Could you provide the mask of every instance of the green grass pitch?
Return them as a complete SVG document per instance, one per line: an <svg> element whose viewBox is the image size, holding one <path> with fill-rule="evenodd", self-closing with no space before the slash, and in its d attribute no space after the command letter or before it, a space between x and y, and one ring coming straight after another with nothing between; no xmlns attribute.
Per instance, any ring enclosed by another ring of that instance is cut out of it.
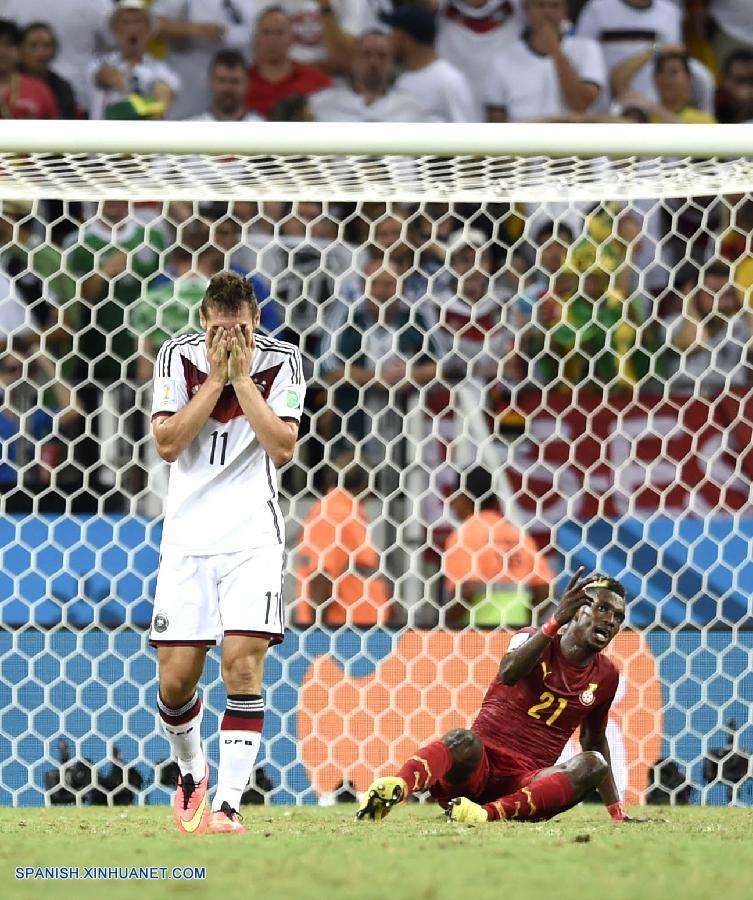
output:
<svg viewBox="0 0 753 900"><path fill-rule="evenodd" d="M96 809L0 809L0 897L9 900L20 898L105 898L202 898L258 900L359 900L363 898L390 900L537 900L649 900L740 900L753 897L753 812L745 809L687 808L636 810L639 814L665 817L664 823L614 825L603 808L586 806L543 824L496 824L470 828L446 822L437 807L413 805L396 810L383 824L353 823L353 805L332 808L246 807L246 835L185 837L175 832L168 807ZM16 881L16 866L43 866L205 866L205 881Z"/></svg>

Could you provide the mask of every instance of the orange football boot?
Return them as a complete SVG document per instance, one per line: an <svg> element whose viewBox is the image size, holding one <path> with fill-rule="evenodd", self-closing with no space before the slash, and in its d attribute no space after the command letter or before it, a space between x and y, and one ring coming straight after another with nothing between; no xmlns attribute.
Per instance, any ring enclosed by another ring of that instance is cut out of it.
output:
<svg viewBox="0 0 753 900"><path fill-rule="evenodd" d="M242 818L226 801L222 803L220 810L211 813L206 829L206 834L235 833L245 833L246 830L242 823Z"/></svg>
<svg viewBox="0 0 753 900"><path fill-rule="evenodd" d="M211 810L207 797L207 793L209 777L209 768L207 762L204 777L196 784L191 774L183 776L179 773L178 786L173 803L174 816L179 830L186 834L200 834L205 831Z"/></svg>

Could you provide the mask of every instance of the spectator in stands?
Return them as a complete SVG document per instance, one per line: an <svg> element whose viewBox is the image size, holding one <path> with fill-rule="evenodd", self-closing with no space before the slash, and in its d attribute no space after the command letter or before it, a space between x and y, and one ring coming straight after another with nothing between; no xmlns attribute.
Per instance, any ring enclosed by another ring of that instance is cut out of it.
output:
<svg viewBox="0 0 753 900"><path fill-rule="evenodd" d="M483 94L489 120L498 122L555 118L571 114L583 114L592 107L606 88L606 72L601 48L594 39L567 34L564 30L568 13L566 0L524 0L528 27L523 37L510 45L492 68L484 84Z"/></svg>
<svg viewBox="0 0 753 900"><path fill-rule="evenodd" d="M38 332L32 327L32 317L30 311L18 296L7 275L4 271L0 270L0 353L7 349L22 353L29 351L38 342Z"/></svg>
<svg viewBox="0 0 753 900"><path fill-rule="evenodd" d="M418 270L428 279L432 278L432 287L437 290L442 288L449 275L446 270L447 248L450 236L454 229L453 217L446 215L440 204L428 204L420 214L413 216L409 224L410 244L418 249Z"/></svg>
<svg viewBox="0 0 753 900"><path fill-rule="evenodd" d="M707 124L715 122L714 117L691 105L692 93L692 83L689 59L683 48L663 48L659 54L654 49L642 51L624 60L612 71L612 89L617 102L624 106L636 106L644 109L651 122L698 124ZM654 81L658 103L628 88L635 74L653 59Z"/></svg>
<svg viewBox="0 0 753 900"><path fill-rule="evenodd" d="M113 0L64 0L56 3L51 0L6 0L3 4L5 16L24 28L34 22L45 22L56 36L59 47L55 62L56 72L71 84L75 92L78 109L85 109L87 105L87 91L86 74L93 59L100 53L112 46L112 36L109 29L109 22L113 9Z"/></svg>
<svg viewBox="0 0 753 900"><path fill-rule="evenodd" d="M201 206L201 218L210 225L209 241L222 252L223 260L222 268L234 271L248 278L252 283L260 312L260 327L263 333L285 339L284 329L285 323L285 311L281 303L270 295L268 280L259 273L254 271L256 267L253 251L249 252L248 242L244 240L241 224L225 203L212 203Z"/></svg>
<svg viewBox="0 0 753 900"><path fill-rule="evenodd" d="M578 16L577 34L597 40L601 43L609 76L624 59L653 46L680 46L682 37L682 13L680 4L671 0L588 0ZM706 113L713 113L715 82L712 72L699 60L691 59L690 63L693 83L692 104ZM653 100L657 99L650 66L645 66L634 75L629 88ZM605 96L596 108L603 111L609 107L609 97Z"/></svg>
<svg viewBox="0 0 753 900"><path fill-rule="evenodd" d="M447 625L492 628L504 627L515 628L532 624L532 611L546 607L554 576L545 558L532 539L501 516L497 497L493 494L491 474L485 468L475 467L463 475L451 503L452 510L460 525L448 538L445 546L443 564L446 586L450 599L446 614Z"/></svg>
<svg viewBox="0 0 753 900"><path fill-rule="evenodd" d="M668 354L668 390L677 393L693 393L697 391L706 396L716 396L722 391L732 388L749 388L753 382L751 351L753 344L753 313L743 306L740 292L731 281L729 265L720 261L713 261L706 266L696 290L687 298L685 312L667 323L667 342L674 352Z"/></svg>
<svg viewBox="0 0 753 900"><path fill-rule="evenodd" d="M440 56L448 61L465 75L473 91L478 107L482 109L484 102L483 90L492 68L522 34L524 27L524 17L522 11L522 0L447 0L439 3L437 49Z"/></svg>
<svg viewBox="0 0 753 900"><path fill-rule="evenodd" d="M395 83L395 89L412 95L424 110L421 121L458 122L472 122L480 120L480 109L476 102L470 86L464 75L448 61L439 57L435 48L437 28L435 13L423 6L399 6L393 12L381 14L382 21L393 27L393 39L396 57L404 70Z"/></svg>
<svg viewBox="0 0 753 900"><path fill-rule="evenodd" d="M111 30L119 49L93 62L88 71L89 99L88 104L90 119L114 118L151 118L164 117L181 86L180 78L163 62L146 53L146 47L153 30L152 15L143 0L121 0L111 17Z"/></svg>
<svg viewBox="0 0 753 900"><path fill-rule="evenodd" d="M389 592L381 574L380 555L369 539L369 522L365 505L370 478L364 468L353 461L353 454L345 453L334 459L335 482L321 499L316 501L303 522L302 533L296 549L296 624L304 627L318 621L327 626L335 628L345 625L368 627L385 624L388 617Z"/></svg>
<svg viewBox="0 0 753 900"><path fill-rule="evenodd" d="M258 269L266 276L274 279L276 300L285 311L289 338L300 346L306 360L321 360L328 351L332 334L347 317L347 310L339 291L343 279L354 267L353 248L338 238L338 227L333 217L337 212L330 206L326 213L321 202L300 201L286 206L279 229L281 240L262 253Z"/></svg>
<svg viewBox="0 0 753 900"><path fill-rule="evenodd" d="M372 462L378 463L384 460L390 433L401 433L400 397L434 380L436 374L438 350L420 308L411 310L399 296L397 275L378 260L372 260L366 265L364 297L353 305L346 324L333 336L332 351L322 362L323 380L334 387L328 406L343 418L343 430L355 443L371 435L366 451ZM393 415L398 421L387 421Z"/></svg>
<svg viewBox="0 0 753 900"><path fill-rule="evenodd" d="M206 111L190 117L192 121L260 121L262 117L246 109L246 101L248 86L248 75L246 62L242 54L234 49L219 50L212 59L209 70L209 82L210 104Z"/></svg>
<svg viewBox="0 0 753 900"><path fill-rule="evenodd" d="M31 512L32 498L50 486L53 471L62 465L67 455L67 442L80 434L82 418L75 399L68 387L57 378L55 363L37 349L32 355L18 351L1 351L0 356L0 440L4 449L0 469L0 492L4 495L3 504L5 512ZM54 487L65 488L66 475L61 470ZM41 502L40 511L50 508L49 504Z"/></svg>
<svg viewBox="0 0 753 900"><path fill-rule="evenodd" d="M526 358L530 363L529 376L537 387L569 391L576 388L601 393L632 391L649 374L651 357L657 350L655 332L646 327L646 309L640 297L625 297L611 285L609 272L597 264L589 266L580 276L566 267L555 280L553 292L542 296L535 307L530 327L523 331L520 342Z"/></svg>
<svg viewBox="0 0 753 900"><path fill-rule="evenodd" d="M54 96L48 85L39 79L23 73L19 71L19 51L22 38L21 31L15 23L6 19L0 19L0 118L11 119L59 119L59 109Z"/></svg>
<svg viewBox="0 0 753 900"><path fill-rule="evenodd" d="M187 88L177 95L170 111L170 118L182 119L198 115L207 109L210 103L210 87L199 75L208 71L212 59L218 51L224 49L247 53L258 7L252 0L154 0L152 9L157 21L157 38L167 43L168 51L166 62Z"/></svg>
<svg viewBox="0 0 753 900"><path fill-rule="evenodd" d="M716 116L718 121L722 123L738 123L753 122L753 50L740 50L732 53L728 56L724 66L716 100Z"/></svg>
<svg viewBox="0 0 753 900"><path fill-rule="evenodd" d="M353 2L349 0L283 0L280 4L291 18L294 40L291 50L291 58L298 62L317 65L332 73L347 74L350 70L353 51L357 38L378 25L376 11L380 8L389 9L393 6L391 0L372 0L368 2Z"/></svg>
<svg viewBox="0 0 753 900"><path fill-rule="evenodd" d="M380 31L370 31L358 38L355 45L349 81L321 90L310 97L309 104L313 119L317 121L384 122L411 122L420 120L423 109L412 95L395 90L391 85L394 77L394 57L389 36Z"/></svg>
<svg viewBox="0 0 753 900"><path fill-rule="evenodd" d="M568 250L574 239L573 231L566 223L559 221L548 221L539 225L533 238L534 264L525 274L523 294L527 301L534 302L552 289L554 278L565 264ZM531 317L525 316L526 320Z"/></svg>
<svg viewBox="0 0 753 900"><path fill-rule="evenodd" d="M208 243L209 233L207 227L200 227L187 237L183 238L184 242L175 244L167 257L167 280L148 288L145 295L133 308L130 314L130 322L134 330L140 337L140 354L137 365L137 381L141 384L146 384L152 379L154 359L165 341L183 332L200 330L199 314L201 303L210 279L223 269L224 258L221 249Z"/></svg>
<svg viewBox="0 0 753 900"><path fill-rule="evenodd" d="M21 71L47 84L56 100L61 119L73 119L77 117L77 110L74 92L70 82L56 73L50 67L58 52L57 38L49 25L43 22L33 22L23 30L19 57Z"/></svg>
<svg viewBox="0 0 753 900"><path fill-rule="evenodd" d="M505 291L501 283L492 284L492 244L481 230L467 227L451 234L448 247L448 261L453 283L446 291L438 295L435 307L429 317L434 327L432 331L440 352L442 381L454 382L461 381L471 376L484 385L502 379L511 384L517 383L518 375L511 367L513 363L511 356L514 336L505 323L504 306L511 296L511 291Z"/></svg>
<svg viewBox="0 0 753 900"><path fill-rule="evenodd" d="M721 244L721 256L733 266L733 282L742 293L745 307L753 307L753 248L750 237L753 233L753 199L746 197L732 210L730 227L722 237Z"/></svg>
<svg viewBox="0 0 753 900"><path fill-rule="evenodd" d="M700 0L700 5L705 6L713 25L711 32L717 64L721 70L725 70L730 56L742 52L753 53L753 12L749 0Z"/></svg>
<svg viewBox="0 0 753 900"><path fill-rule="evenodd" d="M47 331L57 320L56 307L63 305L73 298L75 291L75 282L62 272L62 256L59 248L43 240L44 228L35 218L31 201L4 200L0 208L0 246L2 250L0 261L4 272L14 280L16 296L26 304L30 311L32 324L40 332Z"/></svg>
<svg viewBox="0 0 753 900"><path fill-rule="evenodd" d="M290 55L293 38L292 24L289 17L280 6L271 6L264 10L257 19L254 40L255 63L249 68L249 82L247 98L247 108L266 118L278 102L293 95L307 96L331 85L331 78L319 68L294 61Z"/></svg>
<svg viewBox="0 0 753 900"><path fill-rule="evenodd" d="M127 322L127 311L142 295L159 269L160 257L167 247L159 227L143 225L131 215L128 201L108 200L102 202L98 216L91 218L81 227L79 235L73 238L66 253L68 272L79 279L83 321L77 344L78 362L77 383L84 384L82 401L87 412L98 412L95 422L102 461L115 469L131 458L119 441L128 426L118 419L135 408L133 394L127 382L135 373L136 339ZM114 478L112 473L102 472L103 486Z"/></svg>

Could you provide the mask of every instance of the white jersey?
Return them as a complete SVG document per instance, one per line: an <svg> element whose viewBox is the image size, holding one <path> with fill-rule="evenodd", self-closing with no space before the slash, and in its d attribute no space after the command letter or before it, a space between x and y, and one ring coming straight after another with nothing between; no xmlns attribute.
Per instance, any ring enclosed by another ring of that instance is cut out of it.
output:
<svg viewBox="0 0 753 900"><path fill-rule="evenodd" d="M250 44L259 7L258 0L154 0L150 10L156 18L162 17L188 23L219 24L225 29L221 40L209 38L194 38L178 40L168 42L167 62L183 81L184 89L177 95L169 113L169 118L175 120L185 119L198 114L210 105L209 83L207 75L211 61L216 52L222 49L235 49L248 58L250 54Z"/></svg>
<svg viewBox="0 0 753 900"><path fill-rule="evenodd" d="M438 58L421 69L403 72L397 79L394 86L396 91L412 95L423 108L421 121L456 122L470 122L479 121L481 117L480 108L466 78L461 71L442 58Z"/></svg>
<svg viewBox="0 0 753 900"><path fill-rule="evenodd" d="M120 51L114 51L92 62L88 70L86 81L88 88L87 102L90 119L104 119L107 110L110 105L135 93L148 97L152 96L155 85L159 82L164 82L176 96L181 88L181 79L163 62L145 53L139 64L131 65L124 60ZM126 85L124 90L100 88L96 82L97 74L103 66L115 67L126 76Z"/></svg>
<svg viewBox="0 0 753 900"><path fill-rule="evenodd" d="M194 440L171 465L161 549L193 555L224 554L284 543L284 526L278 503L276 468L259 442L238 401L233 386L227 384L210 417ZM187 404L206 379L209 367L204 333L185 335L166 341L156 359L152 416L176 413ZM257 335L251 366L251 377L273 411L283 419L300 422L306 392L300 351L289 343Z"/></svg>
<svg viewBox="0 0 753 900"><path fill-rule="evenodd" d="M256 122L265 121L263 117L254 112L250 111L246 112L240 119L232 120L219 120L215 114L210 109L200 114L188 117L185 121L206 122L231 121Z"/></svg>
<svg viewBox="0 0 753 900"><path fill-rule="evenodd" d="M741 42L746 44L753 45L753 11L749 0L712 0L709 4L709 14L723 32Z"/></svg>
<svg viewBox="0 0 753 900"><path fill-rule="evenodd" d="M366 103L362 95L358 93L349 85L344 84L319 91L309 98L309 107L315 121L368 122L418 122L425 113L424 107L410 94L394 90L390 90L370 104Z"/></svg>
<svg viewBox="0 0 753 900"><path fill-rule="evenodd" d="M503 56L506 48L520 37L525 24L521 0L487 0L479 6L472 6L461 0L442 0L438 10L438 31L436 49L440 56L456 66L467 78L472 89L480 101L489 70L494 63Z"/></svg>
<svg viewBox="0 0 753 900"><path fill-rule="evenodd" d="M483 100L487 107L506 109L508 122L521 121L565 115L571 111L562 91L559 75L553 58L536 52L525 39L512 44L488 73ZM577 36L566 35L561 42L562 51L581 80L596 85L601 93L606 89L607 75L600 45L594 40ZM526 78L520 77L523 71Z"/></svg>

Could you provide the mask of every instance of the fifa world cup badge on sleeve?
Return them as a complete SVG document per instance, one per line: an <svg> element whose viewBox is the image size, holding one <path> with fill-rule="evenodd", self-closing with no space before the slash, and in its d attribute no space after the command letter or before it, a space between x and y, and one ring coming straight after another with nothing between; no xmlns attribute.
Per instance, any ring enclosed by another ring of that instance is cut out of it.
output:
<svg viewBox="0 0 753 900"><path fill-rule="evenodd" d="M177 395L175 383L174 379L166 379L162 381L161 390L161 397L164 402L168 402L175 403L177 400Z"/></svg>
<svg viewBox="0 0 753 900"><path fill-rule="evenodd" d="M300 404L300 395L298 391L294 389L288 389L287 394L287 407L291 409L297 408Z"/></svg>

